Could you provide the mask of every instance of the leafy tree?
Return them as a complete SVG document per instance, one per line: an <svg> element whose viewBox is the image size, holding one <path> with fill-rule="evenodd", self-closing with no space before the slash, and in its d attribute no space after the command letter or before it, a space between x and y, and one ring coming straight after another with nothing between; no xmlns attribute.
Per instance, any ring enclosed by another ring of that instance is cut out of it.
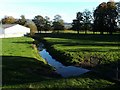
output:
<svg viewBox="0 0 120 90"><path fill-rule="evenodd" d="M25 26L30 28L30 36L34 36L35 32L36 34L37 28L37 27L33 21L29 20L25 23Z"/></svg>
<svg viewBox="0 0 120 90"><path fill-rule="evenodd" d="M83 29L85 30L85 34L87 34L87 30L90 30L91 24L91 19L92 21L91 16L92 18L91 13L89 10L85 9L85 11L83 13Z"/></svg>
<svg viewBox="0 0 120 90"><path fill-rule="evenodd" d="M22 18L20 19L18 19L16 23L24 26L26 22L26 19L24 15L19 16Z"/></svg>
<svg viewBox="0 0 120 90"><path fill-rule="evenodd" d="M78 33L78 35L81 28L82 28L83 22L83 14L80 12L78 12L76 18L75 20L74 18L72 25L72 29L77 31Z"/></svg>
<svg viewBox="0 0 120 90"><path fill-rule="evenodd" d="M116 5L118 14L117 21L118 25L120 25L120 2L117 2Z"/></svg>
<svg viewBox="0 0 120 90"><path fill-rule="evenodd" d="M107 14L108 28L109 32L111 35L113 31L114 33L116 26L117 28L117 24L116 19L118 14L116 10L117 10L117 8L115 4L115 2L107 2Z"/></svg>
<svg viewBox="0 0 120 90"><path fill-rule="evenodd" d="M47 31L51 30L51 22L49 17L47 16L45 16L45 21L44 30Z"/></svg>
<svg viewBox="0 0 120 90"><path fill-rule="evenodd" d="M77 19L74 19L72 23L72 29L78 32L79 35L79 28L80 30L79 25L80 24L79 21Z"/></svg>
<svg viewBox="0 0 120 90"><path fill-rule="evenodd" d="M106 9L107 7L106 2L101 3L99 6L98 6L94 12L94 20L95 18L94 23L94 31L98 31L102 33L100 34L103 34L103 30L105 29L106 21L106 16L105 18L106 14Z"/></svg>
<svg viewBox="0 0 120 90"><path fill-rule="evenodd" d="M59 33L59 30L64 30L64 22L61 17L60 15L55 15L53 20L54 20L52 24L53 30L57 30Z"/></svg>
<svg viewBox="0 0 120 90"><path fill-rule="evenodd" d="M116 7L114 2L113 1L109 1L109 2L106 3L106 2L101 3L96 9L94 12L94 20L95 18L94 23L94 31L100 31L101 33L102 35L104 31L106 31L110 33L111 35L114 30L115 32L115 28L117 25L116 21L117 15Z"/></svg>
<svg viewBox="0 0 120 90"><path fill-rule="evenodd" d="M42 33L40 32L44 30L45 20L41 15L38 15L34 17L33 21L36 25L38 30L38 32Z"/></svg>
<svg viewBox="0 0 120 90"><path fill-rule="evenodd" d="M6 16L2 19L2 23L5 24L14 24L16 21L17 20L13 17L11 16Z"/></svg>

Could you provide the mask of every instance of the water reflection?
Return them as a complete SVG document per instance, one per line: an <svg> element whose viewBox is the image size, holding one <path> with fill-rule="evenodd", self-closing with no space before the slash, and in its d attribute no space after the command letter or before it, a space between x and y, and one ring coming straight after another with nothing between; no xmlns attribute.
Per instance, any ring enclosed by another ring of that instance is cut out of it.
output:
<svg viewBox="0 0 120 90"><path fill-rule="evenodd" d="M64 65L53 58L52 57L49 53L49 52L46 51L46 49L42 49L40 46L40 50L42 51L39 52L42 57L43 58L52 66L55 68L57 73L58 73L63 77L77 76L81 75L81 74L91 71L83 68L72 66L64 66Z"/></svg>
<svg viewBox="0 0 120 90"><path fill-rule="evenodd" d="M84 73L89 72L89 70L78 67L72 66L65 66L61 63L52 58L52 56L45 50L47 49L42 49L44 50L40 51L40 55L52 66L55 68L57 73L58 73L63 77L77 76L78 76Z"/></svg>

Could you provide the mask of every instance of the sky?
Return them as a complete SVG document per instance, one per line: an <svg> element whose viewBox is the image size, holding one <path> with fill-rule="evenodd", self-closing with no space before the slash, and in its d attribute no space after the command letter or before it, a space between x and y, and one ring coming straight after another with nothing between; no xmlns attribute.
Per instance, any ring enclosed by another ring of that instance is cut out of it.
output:
<svg viewBox="0 0 120 90"><path fill-rule="evenodd" d="M86 9L91 10L89 11L93 11L99 4L103 2L107 2L109 0L0 0L0 19L4 18L4 16L13 16L15 18L20 18L21 15L24 15L26 19L33 19L35 16L40 15L44 17L46 16L50 17L51 20L53 20L54 16L58 14L62 16L62 19L66 22L70 22L68 23L72 22L72 20L76 18L76 13L78 12L82 12ZM115 0L113 1L117 2L120 0Z"/></svg>

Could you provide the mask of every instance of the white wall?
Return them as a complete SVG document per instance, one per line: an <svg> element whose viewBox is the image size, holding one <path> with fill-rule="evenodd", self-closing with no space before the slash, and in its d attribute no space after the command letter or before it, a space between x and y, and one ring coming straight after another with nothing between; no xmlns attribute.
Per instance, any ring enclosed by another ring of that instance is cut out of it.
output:
<svg viewBox="0 0 120 90"><path fill-rule="evenodd" d="M29 28L16 24L18 25L15 25L11 27L5 29L5 34L11 34L24 33L25 34L26 33L30 33L30 29Z"/></svg>
<svg viewBox="0 0 120 90"><path fill-rule="evenodd" d="M3 31L6 31L3 33L5 33L4 37L6 38L11 37L21 37L28 33L30 33L30 28L25 27L18 24L16 25L15 25L11 27L7 28Z"/></svg>

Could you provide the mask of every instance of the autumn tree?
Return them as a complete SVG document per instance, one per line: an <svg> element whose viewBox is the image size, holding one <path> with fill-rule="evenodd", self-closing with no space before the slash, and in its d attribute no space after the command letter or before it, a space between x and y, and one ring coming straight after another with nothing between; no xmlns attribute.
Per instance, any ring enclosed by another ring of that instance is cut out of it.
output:
<svg viewBox="0 0 120 90"><path fill-rule="evenodd" d="M37 27L33 21L29 20L25 23L25 24L26 27L30 28L30 36L34 36L35 32L36 34L37 28Z"/></svg>
<svg viewBox="0 0 120 90"><path fill-rule="evenodd" d="M2 23L5 24L14 24L16 21L17 20L13 17L11 16L6 16L2 19Z"/></svg>

